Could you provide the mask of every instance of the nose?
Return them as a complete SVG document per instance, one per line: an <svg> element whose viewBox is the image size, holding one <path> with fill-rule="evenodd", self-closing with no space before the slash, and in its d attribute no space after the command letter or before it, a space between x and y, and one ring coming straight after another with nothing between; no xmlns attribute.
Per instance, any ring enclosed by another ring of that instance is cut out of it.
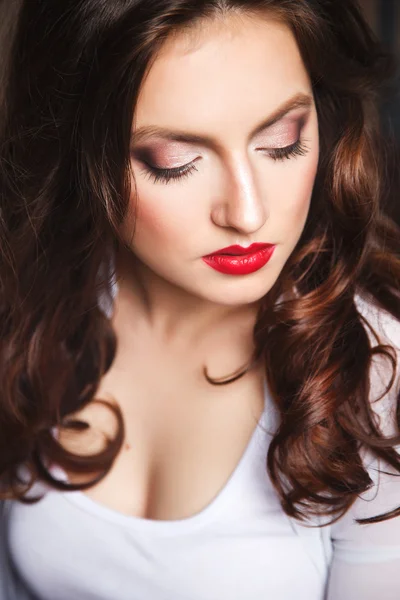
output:
<svg viewBox="0 0 400 600"><path fill-rule="evenodd" d="M229 167L223 194L216 201L211 211L211 218L214 223L221 227L230 227L243 234L251 234L259 230L265 223L268 217L268 212L265 199L262 192L260 182L258 182L253 169L250 163L247 159L242 159Z"/></svg>

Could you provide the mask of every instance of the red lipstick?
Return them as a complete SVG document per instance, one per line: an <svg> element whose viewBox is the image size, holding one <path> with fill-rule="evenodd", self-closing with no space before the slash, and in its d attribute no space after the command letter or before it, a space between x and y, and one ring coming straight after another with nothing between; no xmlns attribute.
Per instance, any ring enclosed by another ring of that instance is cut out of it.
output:
<svg viewBox="0 0 400 600"><path fill-rule="evenodd" d="M214 253L204 256L203 259L207 264L216 270L223 273L233 275L245 275L256 271L260 269L268 262L272 255L276 246L273 244L265 244L255 243L246 248L238 245L234 245L221 249Z"/></svg>

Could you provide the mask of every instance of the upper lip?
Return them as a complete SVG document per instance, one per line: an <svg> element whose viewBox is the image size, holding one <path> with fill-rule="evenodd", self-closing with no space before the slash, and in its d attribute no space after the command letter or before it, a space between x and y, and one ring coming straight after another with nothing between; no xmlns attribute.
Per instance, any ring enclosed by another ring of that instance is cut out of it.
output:
<svg viewBox="0 0 400 600"><path fill-rule="evenodd" d="M263 243L254 243L249 246L245 247L238 245L232 245L212 253L207 256L219 254L240 255L250 254L267 247L273 246L275 244Z"/></svg>

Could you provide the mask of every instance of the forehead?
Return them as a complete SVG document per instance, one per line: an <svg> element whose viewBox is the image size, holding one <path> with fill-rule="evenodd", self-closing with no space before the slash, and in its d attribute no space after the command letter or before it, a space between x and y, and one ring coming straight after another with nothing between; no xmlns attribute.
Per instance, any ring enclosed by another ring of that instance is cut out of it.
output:
<svg viewBox="0 0 400 600"><path fill-rule="evenodd" d="M156 58L142 84L135 112L134 128L149 125L198 131L226 134L227 128L234 133L244 127L247 131L255 122L265 117L289 98L299 93L311 94L311 85L294 37L287 26L270 17L240 16L235 15L216 21L199 24L192 31L176 34L167 40Z"/></svg>

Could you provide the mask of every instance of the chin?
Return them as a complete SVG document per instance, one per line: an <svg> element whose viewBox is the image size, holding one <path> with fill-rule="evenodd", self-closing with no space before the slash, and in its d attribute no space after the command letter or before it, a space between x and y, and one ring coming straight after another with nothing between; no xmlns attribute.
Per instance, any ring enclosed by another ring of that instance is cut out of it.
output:
<svg viewBox="0 0 400 600"><path fill-rule="evenodd" d="M207 291L207 296L203 295L203 298L207 298L209 301L222 306L232 307L237 306L244 306L259 302L272 288L274 281L268 284L264 281L261 285L254 282L251 284L245 287L243 280L241 282L237 281L236 285L230 285L223 289L220 288L213 293L212 294L211 286Z"/></svg>

